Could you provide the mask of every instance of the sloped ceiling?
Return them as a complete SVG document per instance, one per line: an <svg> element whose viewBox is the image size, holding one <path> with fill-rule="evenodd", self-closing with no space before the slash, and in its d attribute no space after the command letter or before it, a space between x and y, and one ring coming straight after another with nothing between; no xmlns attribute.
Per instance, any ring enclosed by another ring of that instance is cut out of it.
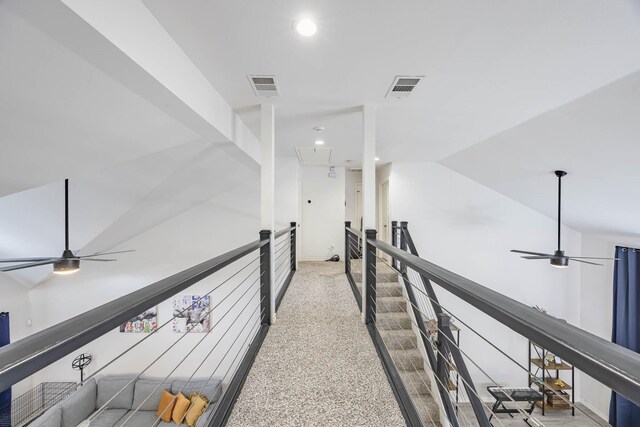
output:
<svg viewBox="0 0 640 427"><path fill-rule="evenodd" d="M259 183L259 169L240 154L236 146L193 142L98 171L70 177L70 249L87 254L110 249L222 193L231 191L249 182ZM64 186L62 181L0 198L0 257L60 256L64 247ZM51 266L44 266L7 273L26 287L32 287L51 277ZM135 256L129 253L117 257ZM157 242L161 245L171 242Z"/></svg>

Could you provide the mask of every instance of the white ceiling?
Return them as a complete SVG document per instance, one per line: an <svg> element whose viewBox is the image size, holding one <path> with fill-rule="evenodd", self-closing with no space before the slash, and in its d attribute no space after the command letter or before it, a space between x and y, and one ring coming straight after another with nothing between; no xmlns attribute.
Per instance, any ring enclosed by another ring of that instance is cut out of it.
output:
<svg viewBox="0 0 640 427"><path fill-rule="evenodd" d="M334 160L359 159L362 139L360 105L368 102L377 105L378 155L384 160L439 160L640 69L640 9L634 1L533 0L524 2L484 1L417 1L402 3L379 0L285 1L271 2L255 0L235 2L144 0L145 4L198 67L255 133L259 135L259 116L256 106L260 101L249 86L247 74L275 74L278 79L281 96L276 98L278 155L294 156L294 146L313 144L313 126L324 125L327 144L336 148ZM409 98L401 100L383 98L394 77L399 74L423 74L427 77ZM310 39L299 36L291 28L295 18L305 13L314 17L318 25L318 34Z"/></svg>
<svg viewBox="0 0 640 427"><path fill-rule="evenodd" d="M640 138L640 75L639 71L564 106L546 113L445 159L443 164L553 218L557 216L557 179L552 172L557 169L567 170L568 174L563 180L563 223L583 232L631 237L640 237Z"/></svg>

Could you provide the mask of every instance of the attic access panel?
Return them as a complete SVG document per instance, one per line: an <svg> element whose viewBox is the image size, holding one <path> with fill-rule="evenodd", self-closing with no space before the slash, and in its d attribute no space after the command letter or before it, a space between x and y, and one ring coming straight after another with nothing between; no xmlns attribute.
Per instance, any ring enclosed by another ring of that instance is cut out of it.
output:
<svg viewBox="0 0 640 427"><path fill-rule="evenodd" d="M328 147L296 147L296 152L298 156L299 161L303 166L320 165L329 165L331 161L332 153L332 148Z"/></svg>

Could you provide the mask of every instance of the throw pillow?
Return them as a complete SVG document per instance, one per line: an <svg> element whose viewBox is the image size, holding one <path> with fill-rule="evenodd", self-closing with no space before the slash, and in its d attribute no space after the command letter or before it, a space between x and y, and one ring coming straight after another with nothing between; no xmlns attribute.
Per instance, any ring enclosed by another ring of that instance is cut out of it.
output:
<svg viewBox="0 0 640 427"><path fill-rule="evenodd" d="M191 403L192 402L188 399L180 392L177 397L173 411L172 419L178 425L182 423Z"/></svg>
<svg viewBox="0 0 640 427"><path fill-rule="evenodd" d="M166 390L164 390L157 410L157 416L161 418L164 422L171 422L172 414L176 400L175 401L175 396Z"/></svg>
<svg viewBox="0 0 640 427"><path fill-rule="evenodd" d="M191 406L187 412L185 420L186 424L190 427L195 427L199 418L205 411L208 405L206 397L196 393L191 393Z"/></svg>

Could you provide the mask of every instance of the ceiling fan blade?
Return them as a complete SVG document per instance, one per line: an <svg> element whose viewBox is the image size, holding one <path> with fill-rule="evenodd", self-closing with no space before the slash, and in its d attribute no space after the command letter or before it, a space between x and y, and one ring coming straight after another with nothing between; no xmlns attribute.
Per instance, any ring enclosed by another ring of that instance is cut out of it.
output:
<svg viewBox="0 0 640 427"><path fill-rule="evenodd" d="M560 258L552 255L548 255L546 256L523 256L520 258L529 259L551 259Z"/></svg>
<svg viewBox="0 0 640 427"><path fill-rule="evenodd" d="M587 259L604 260L620 260L617 258L597 257L581 257L567 256L567 258L574 259Z"/></svg>
<svg viewBox="0 0 640 427"><path fill-rule="evenodd" d="M601 264L595 263L581 260L577 259L569 258L573 261L583 263L594 265L600 266L604 266Z"/></svg>
<svg viewBox="0 0 640 427"><path fill-rule="evenodd" d="M122 250L124 251L106 252L98 252L93 254L81 256L76 256L76 258L81 258L79 259L99 256L116 254L133 252L136 250Z"/></svg>
<svg viewBox="0 0 640 427"><path fill-rule="evenodd" d="M541 253L528 251L516 250L511 250L511 252L518 253L526 254L530 255L545 256L549 256L553 257L555 255L551 254Z"/></svg>
<svg viewBox="0 0 640 427"><path fill-rule="evenodd" d="M46 257L38 257L36 258L22 258L4 259L0 259L0 263L7 263L36 262L50 260L55 260L58 258Z"/></svg>
<svg viewBox="0 0 640 427"><path fill-rule="evenodd" d="M86 259L86 258L81 260L84 262L85 261L91 261L106 262L110 262L117 261L117 259L108 259L90 258Z"/></svg>
<svg viewBox="0 0 640 427"><path fill-rule="evenodd" d="M27 268L51 264L55 263L59 259L50 259L46 261L33 262L31 263L21 264L0 268L0 272L6 272Z"/></svg>

